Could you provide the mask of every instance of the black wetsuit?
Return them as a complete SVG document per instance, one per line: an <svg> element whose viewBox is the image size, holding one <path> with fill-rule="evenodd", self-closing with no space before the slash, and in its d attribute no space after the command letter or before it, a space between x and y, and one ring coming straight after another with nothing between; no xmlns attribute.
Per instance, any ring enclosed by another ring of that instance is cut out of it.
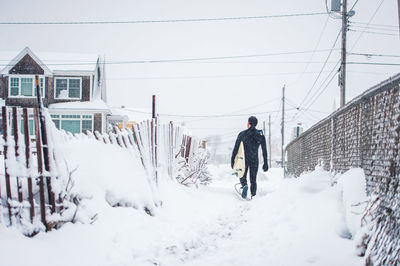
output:
<svg viewBox="0 0 400 266"><path fill-rule="evenodd" d="M241 141L244 145L245 155L245 171L243 177L239 179L242 185L243 186L247 185L247 172L250 171L250 190L252 196L256 195L257 187L256 178L259 164L258 151L260 145L261 145L264 162L263 168L264 172L268 170L268 157L267 153L265 136L263 134L261 130L258 130L253 126L241 132L240 132L237 138L232 154L231 162L231 166L233 169L234 160L239 148Z"/></svg>

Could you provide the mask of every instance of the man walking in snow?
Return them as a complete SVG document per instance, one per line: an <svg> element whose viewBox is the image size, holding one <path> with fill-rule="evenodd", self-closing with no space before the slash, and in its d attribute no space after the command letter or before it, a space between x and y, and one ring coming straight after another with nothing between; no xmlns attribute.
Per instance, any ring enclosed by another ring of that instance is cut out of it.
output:
<svg viewBox="0 0 400 266"><path fill-rule="evenodd" d="M251 197L254 197L256 195L257 187L256 178L259 164L258 153L259 146L261 145L263 157L263 170L264 172L268 170L268 157L267 153L265 136L263 134L262 130L257 130L256 126L258 122L257 118L253 116L248 118L248 129L240 132L238 136L232 153L231 164L233 170L234 160L239 148L241 142L243 142L244 147L245 159L245 171L243 177L239 179L242 186L242 197L246 199L248 190L247 181L247 172L250 171L250 185Z"/></svg>

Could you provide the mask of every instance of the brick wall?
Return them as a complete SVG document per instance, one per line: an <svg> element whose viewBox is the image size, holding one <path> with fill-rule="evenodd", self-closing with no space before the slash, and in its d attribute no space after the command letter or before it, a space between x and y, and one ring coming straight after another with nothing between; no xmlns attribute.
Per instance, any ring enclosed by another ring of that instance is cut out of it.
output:
<svg viewBox="0 0 400 266"><path fill-rule="evenodd" d="M370 224L373 228L366 237L367 249L366 263L373 265L400 265L400 190L399 186L400 172L399 136L400 132L400 74L397 75L381 83L367 91L305 132L298 138L287 145L286 150L287 159L286 174L293 176L299 176L303 171L313 170L319 161L323 164L324 169L341 173L352 167L363 167L366 176L367 194L374 198L366 212L370 218Z"/></svg>

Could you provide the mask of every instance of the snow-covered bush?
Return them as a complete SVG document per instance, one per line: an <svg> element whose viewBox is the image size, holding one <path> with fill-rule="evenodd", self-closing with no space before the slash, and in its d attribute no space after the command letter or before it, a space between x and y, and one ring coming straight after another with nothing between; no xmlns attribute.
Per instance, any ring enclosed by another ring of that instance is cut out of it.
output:
<svg viewBox="0 0 400 266"><path fill-rule="evenodd" d="M211 175L208 170L207 165L209 157L207 150L203 148L198 148L189 158L187 162L185 158L180 157L176 158L174 168L175 168L176 176L177 181L182 184L187 186L194 185L196 186L200 184L205 186L211 182Z"/></svg>

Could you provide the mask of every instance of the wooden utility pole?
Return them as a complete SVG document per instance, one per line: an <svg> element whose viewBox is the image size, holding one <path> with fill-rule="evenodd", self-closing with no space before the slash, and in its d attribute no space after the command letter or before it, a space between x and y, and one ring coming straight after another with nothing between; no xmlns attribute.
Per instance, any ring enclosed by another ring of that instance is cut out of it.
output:
<svg viewBox="0 0 400 266"><path fill-rule="evenodd" d="M398 10L399 24L399 34L400 32L400 0L398 0Z"/></svg>
<svg viewBox="0 0 400 266"><path fill-rule="evenodd" d="M343 0L342 11L342 38L341 59L341 66L340 71L341 69L340 88L340 107L343 107L345 104L346 78L346 45L347 25L347 0Z"/></svg>
<svg viewBox="0 0 400 266"><path fill-rule="evenodd" d="M285 107L285 86L283 86L282 91L282 114L281 131L282 140L281 151L281 167L284 168L284 133L284 129Z"/></svg>
<svg viewBox="0 0 400 266"><path fill-rule="evenodd" d="M265 119L263 122L263 131L264 137L266 134L266 130L265 123Z"/></svg>
<svg viewBox="0 0 400 266"><path fill-rule="evenodd" d="M271 165L272 160L271 145L271 114L269 114L269 132L268 141L269 157L269 167L272 167L272 163Z"/></svg>
<svg viewBox="0 0 400 266"><path fill-rule="evenodd" d="M156 118L156 107L155 109L156 103L156 95L153 95L152 98L152 117L153 119Z"/></svg>

